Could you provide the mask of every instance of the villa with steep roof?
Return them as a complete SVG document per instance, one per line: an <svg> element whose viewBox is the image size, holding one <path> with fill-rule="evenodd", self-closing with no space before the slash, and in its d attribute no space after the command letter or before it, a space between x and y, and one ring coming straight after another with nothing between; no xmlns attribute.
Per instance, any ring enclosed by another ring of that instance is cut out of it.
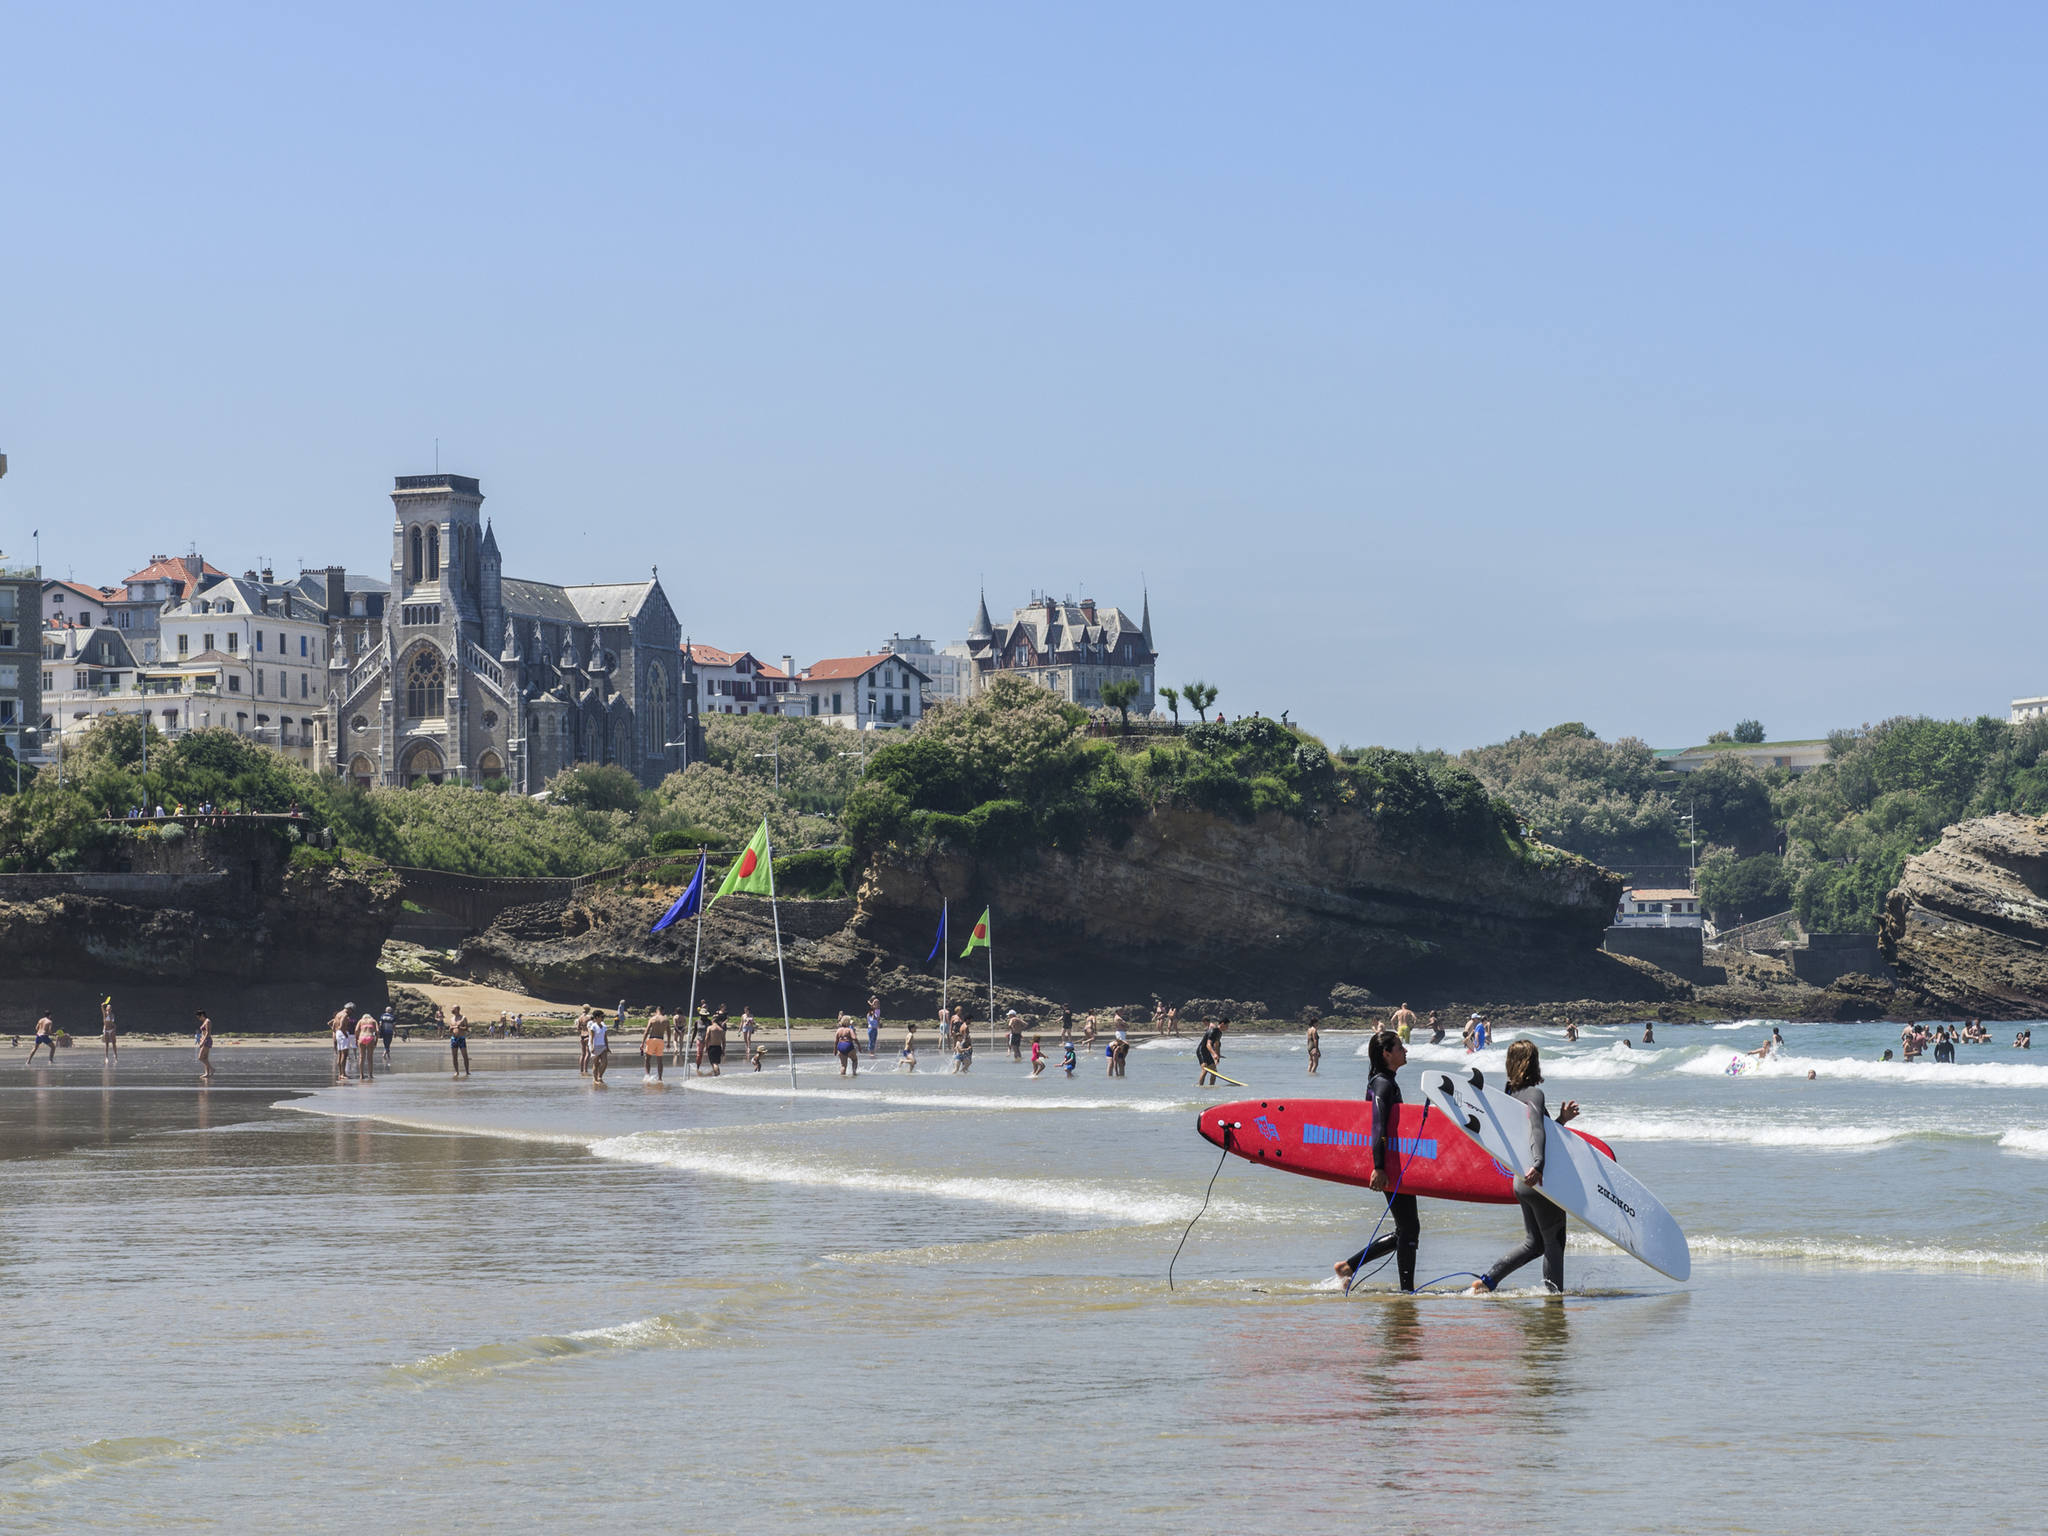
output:
<svg viewBox="0 0 2048 1536"><path fill-rule="evenodd" d="M1133 713L1150 714L1155 706L1155 671L1157 659L1146 593L1141 618L1135 622L1120 607L1099 607L1093 598L1061 602L1046 594L1035 595L1028 605L1015 609L1010 624L992 624L984 593L966 642L971 690L978 694L1000 673L1016 673L1085 708L1102 707L1101 687L1108 682L1131 680L1139 684L1139 694L1130 707Z"/></svg>
<svg viewBox="0 0 2048 1536"><path fill-rule="evenodd" d="M656 575L639 582L569 586L503 577L495 531L479 517L483 494L474 478L439 473L396 478L391 576L373 646L353 656L347 643L332 647L333 768L365 786L504 780L517 792L536 793L556 773L580 763L618 763L649 787L696 757L696 700L686 686L679 623Z"/></svg>

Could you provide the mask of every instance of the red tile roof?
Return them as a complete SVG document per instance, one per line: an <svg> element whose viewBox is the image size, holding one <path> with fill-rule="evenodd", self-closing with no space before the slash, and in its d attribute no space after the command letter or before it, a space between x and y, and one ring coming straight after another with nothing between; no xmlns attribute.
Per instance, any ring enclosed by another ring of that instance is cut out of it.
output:
<svg viewBox="0 0 2048 1536"><path fill-rule="evenodd" d="M140 571L125 578L124 584L145 581L164 580L175 582L179 597L189 596L190 574L181 558L158 556ZM202 575L224 577L228 574L213 567L202 559L201 564Z"/></svg>
<svg viewBox="0 0 2048 1536"><path fill-rule="evenodd" d="M884 652L860 656L819 660L803 671L802 676L810 680L841 680L857 678L878 667L891 662L900 663L923 678L923 673L905 657L892 652Z"/></svg>
<svg viewBox="0 0 2048 1536"><path fill-rule="evenodd" d="M102 604L112 600L116 600L125 595L120 589L102 589L87 584L66 580L55 580L50 584L67 590L95 604Z"/></svg>
<svg viewBox="0 0 2048 1536"><path fill-rule="evenodd" d="M693 642L687 647L693 664L711 666L731 666L743 659L751 662L757 675L777 680L787 679L788 674L779 668L761 661L749 652L728 652L718 648Z"/></svg>

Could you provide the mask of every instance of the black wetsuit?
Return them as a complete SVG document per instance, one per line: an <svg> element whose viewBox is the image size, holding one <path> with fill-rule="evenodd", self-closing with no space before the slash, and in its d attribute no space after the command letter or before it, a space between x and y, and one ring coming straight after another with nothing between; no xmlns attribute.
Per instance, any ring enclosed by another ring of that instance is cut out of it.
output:
<svg viewBox="0 0 2048 1536"><path fill-rule="evenodd" d="M1354 1277L1366 1266L1394 1252L1401 1291L1413 1291L1420 1230L1417 1198L1399 1191L1406 1160L1399 1149L1398 1110L1404 1099L1392 1071L1375 1072L1368 1082L1368 1096L1372 1107L1370 1145L1374 1170L1385 1175L1387 1206L1395 1231L1378 1236L1348 1261Z"/></svg>
<svg viewBox="0 0 2048 1536"><path fill-rule="evenodd" d="M1525 1224L1525 1240L1492 1266L1483 1280L1488 1290L1495 1289L1506 1276L1541 1255L1544 1281L1548 1290L1563 1291L1563 1266L1567 1213L1537 1192L1522 1176L1515 1177L1513 1187ZM1530 1155L1531 1171L1540 1177L1543 1172L1547 1113L1546 1099L1540 1087L1531 1086L1511 1091L1511 1096L1532 1107Z"/></svg>

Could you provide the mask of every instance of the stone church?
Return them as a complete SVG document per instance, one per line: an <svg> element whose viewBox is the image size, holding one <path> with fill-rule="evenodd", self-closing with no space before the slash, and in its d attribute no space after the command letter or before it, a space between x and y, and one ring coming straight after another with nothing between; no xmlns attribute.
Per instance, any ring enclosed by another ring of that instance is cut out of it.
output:
<svg viewBox="0 0 2048 1536"><path fill-rule="evenodd" d="M397 477L390 591L370 645L331 644L329 704L335 769L363 786L507 780L518 793L537 793L554 774L577 763L619 763L650 787L692 759L696 733L694 688L686 686L679 622L657 578L631 583L566 586L503 577L495 531L479 517L484 494L473 477L437 474Z"/></svg>

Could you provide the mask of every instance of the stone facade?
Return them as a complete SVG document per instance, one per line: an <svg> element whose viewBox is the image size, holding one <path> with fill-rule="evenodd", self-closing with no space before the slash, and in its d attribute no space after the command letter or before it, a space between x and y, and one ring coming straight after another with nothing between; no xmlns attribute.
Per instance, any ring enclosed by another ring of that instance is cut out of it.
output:
<svg viewBox="0 0 2048 1536"><path fill-rule="evenodd" d="M1147 596L1138 622L1116 607L1100 608L1093 599L1065 603L1044 594L1014 611L1010 624L993 625L983 596L967 639L969 692L978 693L1000 672L1018 672L1069 701L1087 708L1102 707L1101 688L1105 683L1129 680L1139 683L1139 693L1129 707L1135 715L1154 711L1156 658Z"/></svg>
<svg viewBox="0 0 2048 1536"><path fill-rule="evenodd" d="M636 583L565 586L503 577L495 532L481 520L482 491L470 477L440 474L397 478L391 578L376 645L352 660L343 634L333 649L333 768L360 783L390 785L506 779L517 792L536 793L557 772L579 763L619 763L649 787L685 765L696 737L695 701L685 688L679 623L656 576Z"/></svg>

